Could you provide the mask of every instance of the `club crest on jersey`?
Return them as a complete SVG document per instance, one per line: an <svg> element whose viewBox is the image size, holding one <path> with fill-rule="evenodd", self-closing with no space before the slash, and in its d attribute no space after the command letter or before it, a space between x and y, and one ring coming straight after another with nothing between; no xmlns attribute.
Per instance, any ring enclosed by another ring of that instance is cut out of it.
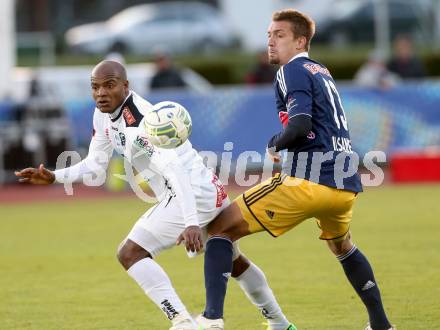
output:
<svg viewBox="0 0 440 330"><path fill-rule="evenodd" d="M127 106L123 108L123 116L125 119L128 125L131 125L136 122L136 120L135 118L128 107Z"/></svg>
<svg viewBox="0 0 440 330"><path fill-rule="evenodd" d="M315 139L316 136L314 132L312 131L311 130L307 136L308 139L311 140Z"/></svg>
<svg viewBox="0 0 440 330"><path fill-rule="evenodd" d="M151 157L152 156L154 152L154 148L151 143L150 143L146 137L138 136L137 136L135 141L134 142L135 145L142 149L146 152L147 156Z"/></svg>

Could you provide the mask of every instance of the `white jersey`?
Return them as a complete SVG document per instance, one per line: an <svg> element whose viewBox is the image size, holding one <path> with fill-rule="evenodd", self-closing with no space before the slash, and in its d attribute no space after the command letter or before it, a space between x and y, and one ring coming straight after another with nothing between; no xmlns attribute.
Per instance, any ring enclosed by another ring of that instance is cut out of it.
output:
<svg viewBox="0 0 440 330"><path fill-rule="evenodd" d="M106 114L95 109L93 120L94 131L87 157L79 163L69 168L61 169L54 171L57 182L68 182L72 177L69 172L77 172L76 177L82 178L86 175L105 173L111 156L114 151L124 156L138 173L147 181L159 201L174 198L179 206L186 227L192 225L199 225L198 214L212 212L221 207L223 202L227 197L222 185L217 179L213 172L204 165L202 159L194 149L189 141L174 149L164 149L155 147L149 142L141 128L143 117L152 108L151 104L132 91L119 109L111 114Z"/></svg>

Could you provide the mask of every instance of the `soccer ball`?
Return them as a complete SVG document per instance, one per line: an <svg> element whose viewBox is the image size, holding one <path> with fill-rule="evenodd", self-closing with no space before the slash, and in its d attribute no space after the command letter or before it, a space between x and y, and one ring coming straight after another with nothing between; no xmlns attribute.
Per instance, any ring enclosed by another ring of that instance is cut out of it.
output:
<svg viewBox="0 0 440 330"><path fill-rule="evenodd" d="M164 101L154 105L152 110L144 116L144 128L151 143L157 147L170 149L175 148L183 144L187 140L191 133L192 129L192 120L187 110L181 105L177 103L169 101Z"/></svg>

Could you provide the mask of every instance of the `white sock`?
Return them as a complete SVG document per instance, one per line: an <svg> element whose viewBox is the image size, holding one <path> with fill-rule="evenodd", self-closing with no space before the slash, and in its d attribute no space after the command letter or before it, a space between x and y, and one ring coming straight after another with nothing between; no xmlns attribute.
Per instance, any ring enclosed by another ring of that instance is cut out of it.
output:
<svg viewBox="0 0 440 330"><path fill-rule="evenodd" d="M147 296L163 311L168 319L171 320L178 316L187 316L191 319L185 307L175 291L168 276L162 268L155 261L150 258L144 258L131 266L127 272L138 284L144 291Z"/></svg>
<svg viewBox="0 0 440 330"><path fill-rule="evenodd" d="M270 289L265 276L261 269L258 268L255 264L251 263L248 269L242 274L239 277L235 278L246 295L253 304L257 306L269 323L272 330L285 330L289 327L290 323L284 315L271 289Z"/></svg>

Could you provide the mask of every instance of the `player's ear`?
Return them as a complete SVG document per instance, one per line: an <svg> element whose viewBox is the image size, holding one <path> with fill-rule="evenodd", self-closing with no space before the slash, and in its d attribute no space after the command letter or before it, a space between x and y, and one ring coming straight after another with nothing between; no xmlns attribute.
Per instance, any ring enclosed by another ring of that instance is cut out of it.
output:
<svg viewBox="0 0 440 330"><path fill-rule="evenodd" d="M306 49L307 40L306 37L302 36L301 36L297 38L296 41L297 44L296 47L297 50Z"/></svg>
<svg viewBox="0 0 440 330"><path fill-rule="evenodd" d="M128 92L129 90L129 81L127 80L125 80L123 84L126 91Z"/></svg>

